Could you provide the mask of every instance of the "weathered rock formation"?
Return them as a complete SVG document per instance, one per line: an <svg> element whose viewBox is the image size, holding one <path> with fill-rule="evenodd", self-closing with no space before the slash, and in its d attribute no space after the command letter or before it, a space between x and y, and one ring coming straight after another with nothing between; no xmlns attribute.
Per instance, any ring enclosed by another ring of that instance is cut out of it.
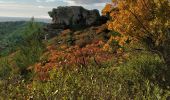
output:
<svg viewBox="0 0 170 100"><path fill-rule="evenodd" d="M99 11L97 9L91 10L84 9L83 7L79 6L64 6L66 7L62 7L54 8L51 12L50 10L49 15L52 19L52 23L48 25L46 29L49 32L47 33L52 33L52 34L60 31L66 29L76 30L92 26L96 26L101 25L104 23L106 23L107 19L106 17L102 16L100 16Z"/></svg>

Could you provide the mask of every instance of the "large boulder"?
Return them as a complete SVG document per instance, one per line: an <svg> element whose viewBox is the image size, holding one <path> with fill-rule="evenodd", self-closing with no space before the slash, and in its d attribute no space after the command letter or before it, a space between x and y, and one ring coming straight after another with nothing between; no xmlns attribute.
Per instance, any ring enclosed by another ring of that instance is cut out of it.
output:
<svg viewBox="0 0 170 100"><path fill-rule="evenodd" d="M84 7L78 6L64 6L66 7L62 7L54 8L50 13L49 11L49 15L52 19L53 23L52 25L57 29L57 28L60 29L64 29L68 28L73 29L77 29L87 27L89 26L102 24L104 20L106 23L106 20L101 17L98 10L94 9L95 10L89 10L82 8Z"/></svg>
<svg viewBox="0 0 170 100"><path fill-rule="evenodd" d="M54 8L50 13L49 11L49 15L52 19L52 23L48 24L44 29L46 33L46 36L45 34L44 39L51 38L59 34L64 30L67 29L71 29L69 30L75 31L79 30L93 26L99 26L106 23L108 19L108 18L104 16L100 16L99 11L95 9L93 10L89 10L82 8L84 7L78 6L64 6L66 7L62 7Z"/></svg>

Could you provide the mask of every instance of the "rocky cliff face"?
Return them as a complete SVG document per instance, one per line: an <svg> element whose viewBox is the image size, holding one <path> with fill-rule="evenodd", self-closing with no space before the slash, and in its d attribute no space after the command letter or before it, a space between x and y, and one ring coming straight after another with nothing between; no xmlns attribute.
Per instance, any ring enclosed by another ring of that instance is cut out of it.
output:
<svg viewBox="0 0 170 100"><path fill-rule="evenodd" d="M66 7L62 7L54 8L51 12L50 10L49 15L52 19L52 23L47 26L46 31L48 31L48 33L52 33L54 36L57 31L58 33L62 30L66 29L77 30L88 27L93 26L98 26L104 24L102 23L106 23L107 19L106 17L102 16L100 16L99 11L95 9L93 10L89 10L82 8L84 7L78 6L64 6Z"/></svg>

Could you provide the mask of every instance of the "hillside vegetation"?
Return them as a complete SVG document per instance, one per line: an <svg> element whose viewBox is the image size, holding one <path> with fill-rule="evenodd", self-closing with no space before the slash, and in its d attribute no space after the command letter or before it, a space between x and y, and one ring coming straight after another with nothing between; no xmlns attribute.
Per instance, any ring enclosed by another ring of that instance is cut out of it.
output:
<svg viewBox="0 0 170 100"><path fill-rule="evenodd" d="M99 25L84 27L86 28L74 29L66 28L59 32L54 29L54 27L51 29L47 26L41 23L35 23L33 19L27 23L23 22L15 23L16 28L14 27L10 30L2 30L1 34L6 40L4 41L13 40L8 44L13 50L6 53L6 49L1 50L0 63L0 99L4 100L9 99L19 99L52 100L59 99L68 100L66 99L95 100L101 99L104 100L149 100L169 100L170 96L170 79L169 52L170 17L169 15L170 5L168 0L159 1L159 0L152 1L148 0L136 0L132 1L126 0L113 0L113 4L107 4L102 13L110 19L106 23ZM11 26L7 23L2 23L2 26ZM117 6L112 6L116 2ZM146 11L146 7L151 10ZM54 22L51 27L56 25ZM53 32L49 33L48 29ZM47 38L43 38L46 36L50 36Z"/></svg>
<svg viewBox="0 0 170 100"><path fill-rule="evenodd" d="M18 44L19 45L23 40L24 42L24 38L26 38L28 34L31 34L29 33L30 29L28 27L29 22L19 21L17 22L0 22L0 49L1 53L0 51L0 56L5 56L9 54L10 53L11 53L16 50ZM41 27L45 25L45 23L41 23L35 22L41 26Z"/></svg>
<svg viewBox="0 0 170 100"><path fill-rule="evenodd" d="M5 48L5 45L6 47L8 43L6 43L10 40L6 38L10 37L10 35L14 34L16 30L16 34L18 29L19 32L20 27L22 29L26 24L26 22L1 22L0 25L0 30L1 28L0 33L0 38L1 42L0 43L1 47L0 45L1 48Z"/></svg>

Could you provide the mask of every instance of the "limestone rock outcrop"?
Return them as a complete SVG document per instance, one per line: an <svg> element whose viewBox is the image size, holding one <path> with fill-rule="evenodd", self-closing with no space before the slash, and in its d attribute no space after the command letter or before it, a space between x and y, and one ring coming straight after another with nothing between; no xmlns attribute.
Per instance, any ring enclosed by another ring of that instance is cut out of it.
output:
<svg viewBox="0 0 170 100"><path fill-rule="evenodd" d="M84 9L83 7L79 6L64 6L66 7L62 7L54 8L50 13L49 11L49 16L51 17L53 22L52 27L60 29L64 29L68 28L73 29L77 29L86 27L96 25L103 24L103 22L106 22L106 18L100 16L99 11L97 9L91 10Z"/></svg>
<svg viewBox="0 0 170 100"><path fill-rule="evenodd" d="M73 30L71 31L76 31L78 30L87 28L93 26L99 26L106 23L108 19L108 18L104 16L100 16L100 14L98 10L96 9L92 10L88 10L80 6L66 6L62 7L54 8L51 12L50 10L49 15L52 19L52 23L48 24L44 29L47 33L45 39L46 37L51 38L62 32L63 30L68 29Z"/></svg>

